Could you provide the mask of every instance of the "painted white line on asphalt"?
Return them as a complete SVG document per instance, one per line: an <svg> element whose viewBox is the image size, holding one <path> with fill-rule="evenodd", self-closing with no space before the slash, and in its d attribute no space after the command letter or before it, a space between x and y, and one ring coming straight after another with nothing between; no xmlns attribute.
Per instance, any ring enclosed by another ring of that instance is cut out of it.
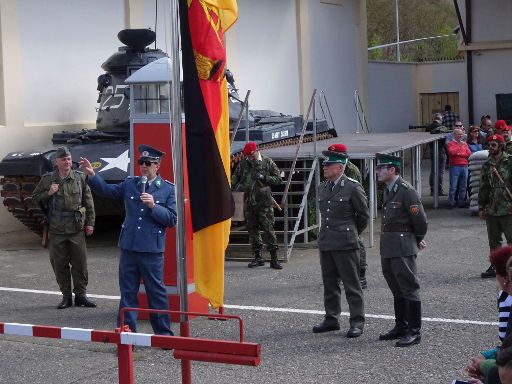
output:
<svg viewBox="0 0 512 384"><path fill-rule="evenodd" d="M267 307L234 305L225 304L223 308L255 311L274 312L325 315L325 311L288 308ZM458 319L435 318L423 317L422 320L426 322L445 323L480 325L486 325L497 326L498 322L472 320ZM31 293L51 295L56 295L60 296L62 292L54 291L50 291L27 289L3 287L0 287L0 291L14 292ZM107 295L87 294L88 297L100 299L115 300L119 300L120 296ZM394 320L394 316L386 315L380 315L364 314L368 318L382 319L389 320ZM345 317L349 317L349 313L343 311L340 315Z"/></svg>

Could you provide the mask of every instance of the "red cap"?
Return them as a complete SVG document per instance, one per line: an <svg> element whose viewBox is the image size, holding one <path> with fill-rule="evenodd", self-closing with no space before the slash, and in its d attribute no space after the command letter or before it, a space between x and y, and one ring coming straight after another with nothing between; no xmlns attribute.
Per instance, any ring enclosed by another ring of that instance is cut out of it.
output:
<svg viewBox="0 0 512 384"><path fill-rule="evenodd" d="M491 253L489 258L491 263L495 268L497 274L503 276L507 277L507 273L506 266L508 261L512 255L512 246L507 246L505 247L499 248L495 250Z"/></svg>
<svg viewBox="0 0 512 384"><path fill-rule="evenodd" d="M251 155L252 154L256 151L257 151L257 146L255 142L251 141L249 142L247 142L243 149L243 154L247 156Z"/></svg>
<svg viewBox="0 0 512 384"><path fill-rule="evenodd" d="M338 144L333 144L329 146L327 150L331 152L341 153L346 152L347 152L347 148L344 144L340 143Z"/></svg>
<svg viewBox="0 0 512 384"><path fill-rule="evenodd" d="M502 135L496 134L492 134L494 135L489 136L486 141L489 142L491 141L495 141L499 142L504 143L504 139Z"/></svg>
<svg viewBox="0 0 512 384"><path fill-rule="evenodd" d="M507 126L505 120L497 120L495 124L495 128L498 130L504 130Z"/></svg>

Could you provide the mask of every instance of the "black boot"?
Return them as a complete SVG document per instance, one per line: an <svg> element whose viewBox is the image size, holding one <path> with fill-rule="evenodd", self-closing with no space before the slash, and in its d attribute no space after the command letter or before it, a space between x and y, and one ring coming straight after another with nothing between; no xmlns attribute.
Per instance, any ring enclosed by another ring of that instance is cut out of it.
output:
<svg viewBox="0 0 512 384"><path fill-rule="evenodd" d="M75 306L80 307L84 307L93 308L97 307L96 303L95 303L87 298L87 296L83 295L85 296L75 296Z"/></svg>
<svg viewBox="0 0 512 384"><path fill-rule="evenodd" d="M57 305L57 309L64 309L72 306L73 304L72 297L70 296L63 296L62 300L58 306Z"/></svg>
<svg viewBox="0 0 512 384"><path fill-rule="evenodd" d="M365 269L361 269L360 271L359 278L360 284L362 289L366 289L367 287L367 280L365 274L366 274L366 270Z"/></svg>
<svg viewBox="0 0 512 384"><path fill-rule="evenodd" d="M261 255L261 251L259 250L254 250L254 254L255 256L254 260L249 263L247 267L252 268L260 266L264 266L265 262L262 258Z"/></svg>
<svg viewBox="0 0 512 384"><path fill-rule="evenodd" d="M412 345L417 344L421 341L421 301L407 301L407 317L409 326L406 335L401 338L395 345L397 347L408 347Z"/></svg>
<svg viewBox="0 0 512 384"><path fill-rule="evenodd" d="M496 274L495 269L493 265L490 265L488 269L482 273L481 274L481 278L492 278L496 277Z"/></svg>
<svg viewBox="0 0 512 384"><path fill-rule="evenodd" d="M390 340L402 338L407 333L408 325L405 319L406 317L407 303L405 299L401 298L394 297L395 327L388 332L384 334L379 335L379 340Z"/></svg>
<svg viewBox="0 0 512 384"><path fill-rule="evenodd" d="M277 253L277 249L272 249L274 250L270 250L271 257L270 268L277 269L281 269L283 268L279 261L278 260Z"/></svg>

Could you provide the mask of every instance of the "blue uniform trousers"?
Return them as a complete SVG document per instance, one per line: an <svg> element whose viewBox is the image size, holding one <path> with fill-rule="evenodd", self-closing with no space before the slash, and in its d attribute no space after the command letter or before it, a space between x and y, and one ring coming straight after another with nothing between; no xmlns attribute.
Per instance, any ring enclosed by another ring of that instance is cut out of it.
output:
<svg viewBox="0 0 512 384"><path fill-rule="evenodd" d="M149 308L166 310L169 309L167 294L166 289L163 283L163 253L137 252L121 249L121 256L119 264L119 285L121 294L121 298L119 308L128 307L139 307L137 295L139 291L140 279L143 277ZM170 319L169 315L163 315L151 314L150 320L154 333L162 335L173 335L170 326ZM136 323L137 312L125 312L125 319L124 323L129 326L132 332L137 332ZM119 315L118 317L118 327L119 325Z"/></svg>

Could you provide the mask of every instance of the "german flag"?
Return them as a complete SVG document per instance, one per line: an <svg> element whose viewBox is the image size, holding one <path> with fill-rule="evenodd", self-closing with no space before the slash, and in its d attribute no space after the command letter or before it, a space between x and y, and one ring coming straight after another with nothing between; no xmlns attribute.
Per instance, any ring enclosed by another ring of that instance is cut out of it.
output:
<svg viewBox="0 0 512 384"><path fill-rule="evenodd" d="M183 79L183 90L185 114L187 163L193 232L194 264L194 273L197 292L208 299L211 305L215 308L223 305L224 287L224 260L234 207L233 199L230 188L230 152L228 98L226 81L224 73L226 65L226 51L224 33L236 21L238 14L236 0L179 0L182 49Z"/></svg>

